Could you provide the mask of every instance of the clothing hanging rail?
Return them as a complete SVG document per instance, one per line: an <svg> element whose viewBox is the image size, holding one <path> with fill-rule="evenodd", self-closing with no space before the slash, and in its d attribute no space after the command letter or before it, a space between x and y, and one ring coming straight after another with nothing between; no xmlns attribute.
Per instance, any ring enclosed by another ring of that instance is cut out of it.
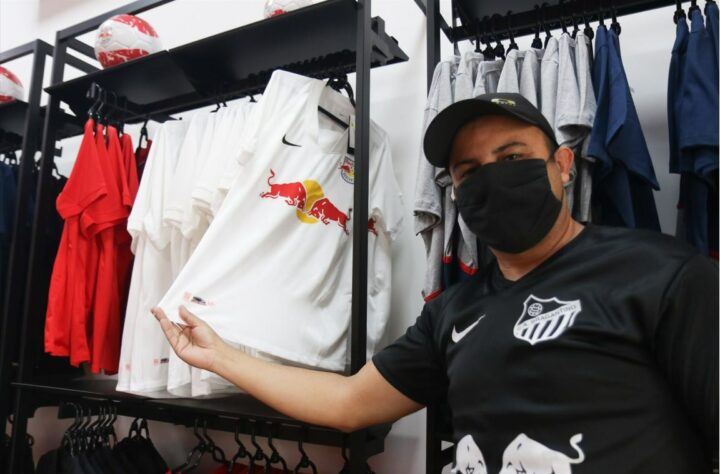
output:
<svg viewBox="0 0 720 474"><path fill-rule="evenodd" d="M427 0L427 5L421 5L422 0L415 0L419 7L426 16L427 34L426 52L427 58L427 88L429 92L435 67L441 60L440 36L442 31L450 42L455 43L466 40L475 40L479 35L493 34L493 41L510 39L510 33L515 37L531 35L536 33L539 13L543 23L550 29L560 28L563 23L567 26L572 26L573 14L579 22L598 21L600 17L609 18L612 11L617 17L646 11L677 4L672 0L579 0L544 3L534 0L515 0L506 6L512 10L497 10L497 3L472 0L452 0L452 27L448 27L440 12L440 0ZM452 462L455 449L454 445L443 447L443 443L453 443L450 413L447 404L427 407L426 436L426 473L431 474L441 473L444 467Z"/></svg>
<svg viewBox="0 0 720 474"><path fill-rule="evenodd" d="M39 39L0 53L0 65L27 56L32 56L32 66L27 101L17 100L0 106L0 130L2 134L0 141L0 152L5 153L21 150L21 158L18 175L14 219L12 224L10 250L4 287L0 289L3 295L3 306L0 310L0 393L4 394L0 399L0 422L4 427L10 411L12 401L10 383L14 378L17 371L15 364L18 360L20 320L28 261L27 243L31 236L27 223L32 196L32 182L35 163L34 157L41 144L41 124L47 108L40 106L46 58L54 55L54 47ZM60 136L64 138L80 134L83 128L74 117L62 112L58 114ZM88 73L93 72L96 68L73 57L68 64Z"/></svg>
<svg viewBox="0 0 720 474"><path fill-rule="evenodd" d="M253 418L277 423L273 438L298 440L298 425L302 434L301 440L330 446L348 446L350 473L365 473L366 458L383 450L388 424L347 435L332 429L305 425L281 415L249 396L240 394L220 400L150 400L115 391L115 382L106 380L69 380L68 378L37 377L37 356L41 349L50 270L37 265L44 246L58 244L43 242L40 230L55 209L47 186L53 172L55 143L59 136L60 101L67 103L77 117L84 117L92 100L86 96L93 83L120 99L125 116L117 119L140 122L148 117L160 119L168 115L216 103L220 99L240 97L262 91L273 69L281 68L318 78L335 74L356 72L354 221L366 222L368 218L370 68L408 60L395 40L385 32L382 18L371 18L371 0L330 0L282 15L250 24L167 51L164 51L104 70L86 71L83 67L93 67L68 54L68 48L92 58L92 49L75 37L96 29L103 22L116 14L138 14L171 2L172 0L140 0L57 32L49 98L43 136L36 210L30 238L27 293L22 317L20 364L15 384L13 435L8 472L21 472L21 447L25 438L28 420L39 406L56 406L62 401L112 400L120 414L189 425L202 413L210 427L228 431L237 430L235 420ZM367 338L367 231L365 226L353 226L352 294L350 373L356 373L365 363ZM86 64L79 68L89 74L64 82L65 65ZM254 45L246 51L236 45Z"/></svg>

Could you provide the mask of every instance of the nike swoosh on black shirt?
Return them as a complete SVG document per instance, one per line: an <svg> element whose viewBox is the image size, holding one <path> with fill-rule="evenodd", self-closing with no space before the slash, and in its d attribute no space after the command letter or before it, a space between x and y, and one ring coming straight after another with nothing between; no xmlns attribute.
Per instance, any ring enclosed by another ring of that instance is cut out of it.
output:
<svg viewBox="0 0 720 474"><path fill-rule="evenodd" d="M285 134L282 139L282 142L283 144L295 147L300 147L301 145L294 144L287 141L286 136Z"/></svg>

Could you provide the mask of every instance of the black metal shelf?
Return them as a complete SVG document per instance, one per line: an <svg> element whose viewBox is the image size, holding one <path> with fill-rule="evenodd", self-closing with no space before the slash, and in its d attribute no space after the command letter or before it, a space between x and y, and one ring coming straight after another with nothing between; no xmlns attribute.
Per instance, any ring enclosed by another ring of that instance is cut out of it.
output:
<svg viewBox="0 0 720 474"><path fill-rule="evenodd" d="M77 116L83 116L93 102L85 96L93 82L127 100L134 117L127 117L129 122L139 121L145 116L177 113L215 103L219 96L226 100L262 91L273 70L279 68L313 77L326 76L331 73L353 72L356 64L357 3L353 0L328 0L298 10L243 26L166 51L160 52L51 86L46 89L48 93L68 104ZM408 57L393 38L386 34L383 20L375 17L372 22L372 45L371 68L407 61Z"/></svg>
<svg viewBox="0 0 720 474"><path fill-rule="evenodd" d="M347 434L330 428L310 425L297 421L278 412L245 393L238 393L222 397L202 398L148 398L114 390L118 381L109 379L54 377L40 377L28 382L14 382L12 386L27 393L33 393L34 404L26 406L29 418L37 408L45 406L57 406L63 402L81 402L88 406L112 403L118 408L118 414L187 426L193 426L197 420L202 420L212 429L250 434L252 429L257 435L267 437L272 429L273 438L291 440L340 447L346 444ZM383 451L385 437L390 429L390 425L379 425L365 430L368 455L378 454ZM61 410L61 416L71 416L70 412ZM242 422L251 419L251 424Z"/></svg>
<svg viewBox="0 0 720 474"><path fill-rule="evenodd" d="M30 106L27 102L17 100L9 103L0 104L0 152L17 151L22 147L24 130L26 119ZM83 129L82 123L76 117L61 111L58 120L58 139L63 139L82 134ZM44 118L46 111L46 107L40 107L40 117ZM36 147L40 147L41 137L38 137Z"/></svg>
<svg viewBox="0 0 720 474"><path fill-rule="evenodd" d="M676 4L673 0L614 0L610 2L603 0L583 0L583 2L554 2L550 5L538 0L505 0L500 8L496 2L483 2L475 0L453 0L453 5L461 24L451 29L450 41L458 41L473 39L479 35L491 34L494 28L494 36L500 39L508 39L507 28L511 26L514 36L519 37L534 34L538 20L542 19L548 28L555 29L561 27L561 21L565 22L566 27L572 28L572 14L582 23L583 12L588 19L596 20L602 13L606 19L610 17L610 7L614 8L617 16L632 14ZM509 18L509 26L507 12L512 12ZM545 4L541 9L535 7Z"/></svg>

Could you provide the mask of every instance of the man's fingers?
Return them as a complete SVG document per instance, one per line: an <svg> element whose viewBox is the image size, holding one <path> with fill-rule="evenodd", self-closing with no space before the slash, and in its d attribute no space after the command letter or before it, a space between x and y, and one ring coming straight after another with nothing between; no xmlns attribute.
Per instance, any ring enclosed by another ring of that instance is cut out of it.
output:
<svg viewBox="0 0 720 474"><path fill-rule="evenodd" d="M187 310L186 306L180 306L179 310L179 314L182 320L191 327L195 327L201 325L202 321L196 316Z"/></svg>
<svg viewBox="0 0 720 474"><path fill-rule="evenodd" d="M164 312L160 307L152 307L151 312L158 321L162 323L163 319L167 320L167 317Z"/></svg>

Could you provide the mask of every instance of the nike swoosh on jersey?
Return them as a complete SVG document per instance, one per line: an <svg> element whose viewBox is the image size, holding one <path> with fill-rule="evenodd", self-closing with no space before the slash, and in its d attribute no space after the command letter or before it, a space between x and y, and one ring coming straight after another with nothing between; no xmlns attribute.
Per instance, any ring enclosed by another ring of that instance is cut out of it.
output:
<svg viewBox="0 0 720 474"><path fill-rule="evenodd" d="M453 342L457 343L465 337L486 315L484 314L478 318L478 320L473 323L466 328L462 331L458 332L454 325L451 337Z"/></svg>
<svg viewBox="0 0 720 474"><path fill-rule="evenodd" d="M287 141L286 136L285 134L282 139L282 143L289 146L297 147L301 147L301 145L294 144Z"/></svg>

